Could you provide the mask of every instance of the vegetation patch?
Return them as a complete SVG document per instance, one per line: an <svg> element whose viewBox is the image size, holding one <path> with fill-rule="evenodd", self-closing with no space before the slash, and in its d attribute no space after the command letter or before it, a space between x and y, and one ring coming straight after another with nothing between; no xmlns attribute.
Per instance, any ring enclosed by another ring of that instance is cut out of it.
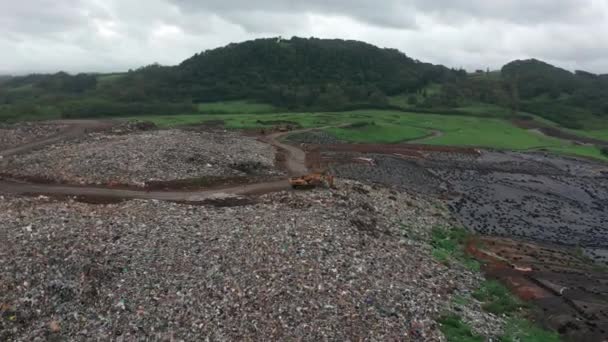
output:
<svg viewBox="0 0 608 342"><path fill-rule="evenodd" d="M451 262L456 262L460 263L470 270L477 271L481 270L479 262L469 256L465 252L465 246L466 242L469 237L469 233L465 229L457 228L446 229L437 227L432 230L431 246L433 247L433 257L439 261L447 264Z"/></svg>
<svg viewBox="0 0 608 342"><path fill-rule="evenodd" d="M472 331L470 326L462 321L460 317L456 315L448 315L441 317L438 321L440 324L440 329L445 336L449 342L483 342L486 340L481 336L476 334Z"/></svg>
<svg viewBox="0 0 608 342"><path fill-rule="evenodd" d="M227 101L203 103L198 104L198 108L199 112L207 114L253 114L272 113L278 111L278 110L275 106L268 104L245 100L237 100L233 101Z"/></svg>
<svg viewBox="0 0 608 342"><path fill-rule="evenodd" d="M512 318L507 321L503 335L497 339L501 342L559 342L561 340L558 334L541 329L534 324L524 319L518 318ZM472 331L471 327L458 316L453 314L442 316L438 321L440 324L440 329L446 338L448 342L481 342L486 341L486 339Z"/></svg>
<svg viewBox="0 0 608 342"><path fill-rule="evenodd" d="M493 280L487 280L482 284L478 290L473 293L473 297L479 301L483 302L482 306L484 310L498 315L514 313L525 307L525 304L510 293L509 289L497 281Z"/></svg>
<svg viewBox="0 0 608 342"><path fill-rule="evenodd" d="M339 140L358 143L396 143L425 137L430 133L423 129L413 127L396 125L389 123L381 123L377 124L373 122L371 123L356 123L349 127L342 128L336 127L324 130Z"/></svg>

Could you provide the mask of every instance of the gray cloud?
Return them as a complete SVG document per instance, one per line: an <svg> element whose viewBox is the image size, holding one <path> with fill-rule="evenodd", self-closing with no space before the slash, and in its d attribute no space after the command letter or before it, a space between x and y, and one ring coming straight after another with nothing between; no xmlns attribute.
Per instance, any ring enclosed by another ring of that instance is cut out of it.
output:
<svg viewBox="0 0 608 342"><path fill-rule="evenodd" d="M126 70L155 62L175 64L197 52L229 43L267 36L312 36L363 40L384 47L398 48L416 59L471 69L488 67L496 68L513 59L535 57L572 69L586 69L597 72L608 72L608 40L603 33L608 32L608 1L604 0L386 0L382 2L363 0L309 1L247 0L148 0L144 3L138 0L38 0L18 1L0 0L0 73L51 72L62 70L74 72Z"/></svg>
<svg viewBox="0 0 608 342"><path fill-rule="evenodd" d="M393 0L385 1L380 5L376 1L362 0L349 0L335 1L317 0L303 1L289 0L285 1L269 0L250 1L244 0L211 0L207 1L185 0L170 0L175 5L187 11L208 11L229 17L237 13L245 15L252 12L279 13L288 13L293 15L304 16L308 14L318 14L348 16L375 25L404 28L413 26L415 22L408 4Z"/></svg>

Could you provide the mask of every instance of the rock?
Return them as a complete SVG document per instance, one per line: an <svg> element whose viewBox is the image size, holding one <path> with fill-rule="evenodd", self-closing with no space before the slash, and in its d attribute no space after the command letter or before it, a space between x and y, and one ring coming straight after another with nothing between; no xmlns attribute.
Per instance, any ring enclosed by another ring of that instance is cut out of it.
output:
<svg viewBox="0 0 608 342"><path fill-rule="evenodd" d="M61 329L60 325L58 321L51 321L49 324L49 330L53 333L57 333L61 331Z"/></svg>

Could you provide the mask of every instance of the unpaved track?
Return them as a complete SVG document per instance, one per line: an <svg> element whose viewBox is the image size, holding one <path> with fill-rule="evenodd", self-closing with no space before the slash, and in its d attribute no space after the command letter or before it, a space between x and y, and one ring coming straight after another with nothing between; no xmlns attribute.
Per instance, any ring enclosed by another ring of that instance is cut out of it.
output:
<svg viewBox="0 0 608 342"><path fill-rule="evenodd" d="M282 150L286 151L286 167L290 175L295 176L300 176L308 173L305 160L306 160L306 152L299 148L291 145L280 142L280 138L290 134L305 132L318 129L316 128L312 129L306 129L295 131L274 133L267 136L264 141Z"/></svg>
<svg viewBox="0 0 608 342"><path fill-rule="evenodd" d="M234 195L250 195L284 190L289 188L288 180L283 180L245 185L235 186L219 189L187 192L181 191L144 191L104 188L61 185L34 184L13 182L0 180L0 192L5 193L27 195L49 195L72 196L95 197L119 199L152 199L168 201L197 203L214 198L221 194Z"/></svg>
<svg viewBox="0 0 608 342"><path fill-rule="evenodd" d="M224 194L231 195L249 195L288 190L290 186L287 180L271 181L253 184L233 186L211 190L191 191L143 191L96 187L61 185L37 184L0 180L0 193L28 195L48 195L96 197L119 199L151 199L182 202L200 203ZM76 120L56 121L50 123L64 124L69 125L67 129L57 135L41 140L0 152L1 156L8 156L26 152L67 139L73 138L92 131L110 128L114 123L110 121ZM278 139L283 136L295 132L291 131L272 134L263 139L268 143L285 151L287 168L290 175L297 175L306 174L308 171L305 165L305 159L306 153L299 148L279 142Z"/></svg>

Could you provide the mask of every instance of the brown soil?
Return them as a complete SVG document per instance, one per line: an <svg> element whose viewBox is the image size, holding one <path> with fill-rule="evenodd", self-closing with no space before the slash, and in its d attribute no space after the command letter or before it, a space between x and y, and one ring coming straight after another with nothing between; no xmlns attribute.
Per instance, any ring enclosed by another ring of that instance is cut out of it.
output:
<svg viewBox="0 0 608 342"><path fill-rule="evenodd" d="M414 157L422 157L421 152L443 152L479 155L479 151L475 148L446 146L440 146L417 144L398 145L394 144L335 144L331 145L309 145L306 150L314 150L340 152L378 153L379 154L401 154Z"/></svg>
<svg viewBox="0 0 608 342"><path fill-rule="evenodd" d="M608 276L605 271L584 258L578 256L574 249L544 244L523 242L505 238L495 238L486 237L471 240L468 244L467 251L478 259L485 262L483 269L488 276L500 280L520 298L538 306L537 317L545 326L557 331L568 339L580 341L599 341L608 339Z"/></svg>

